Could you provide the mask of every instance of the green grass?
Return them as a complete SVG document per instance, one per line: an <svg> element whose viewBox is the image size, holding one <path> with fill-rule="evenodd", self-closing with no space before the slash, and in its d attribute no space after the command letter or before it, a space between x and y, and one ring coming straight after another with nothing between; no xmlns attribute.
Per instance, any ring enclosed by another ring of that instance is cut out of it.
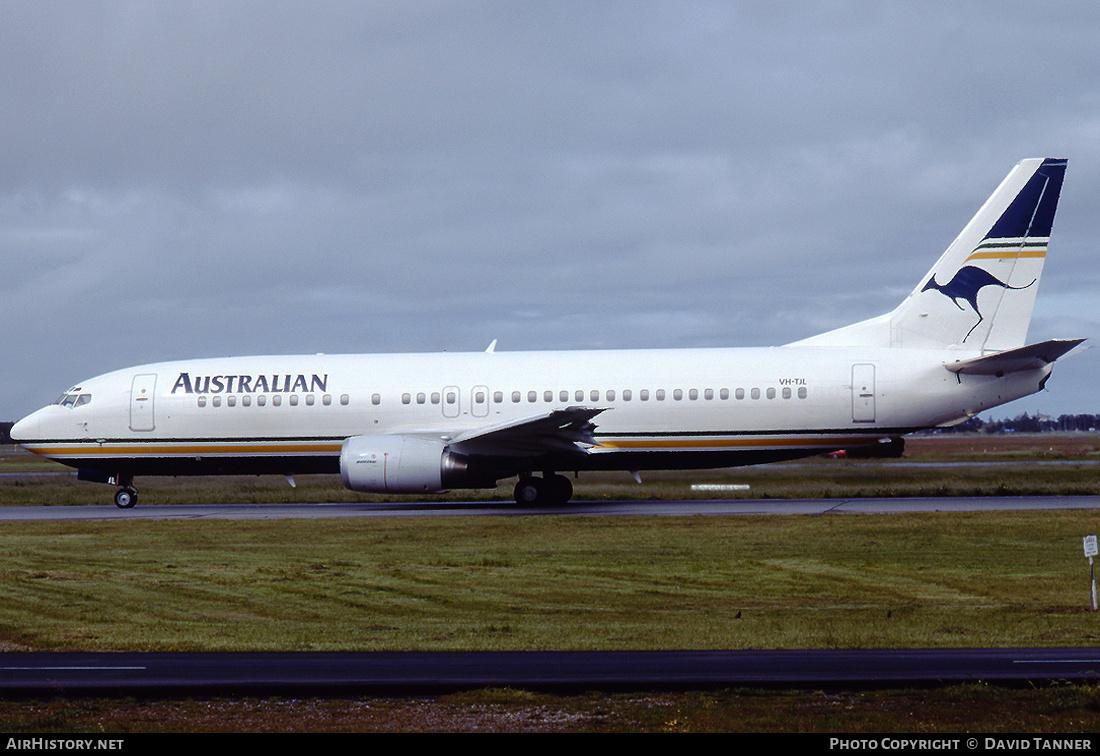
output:
<svg viewBox="0 0 1100 756"><path fill-rule="evenodd" d="M513 517L252 521L141 521L0 524L0 648L173 650L773 648L1097 645L1100 616L1087 610L1087 568L1079 539L1094 525L1091 512L1054 512L762 517ZM0 728L10 732L314 732L443 731L942 733L1096 732L1100 725L1100 687L1058 684L1020 691L976 684L918 691L716 691L568 696L487 690L433 697L326 699L0 701Z"/></svg>
<svg viewBox="0 0 1100 756"><path fill-rule="evenodd" d="M1067 512L935 513L882 516L768 517L505 517L336 520L36 522L0 524L0 640L10 648L116 650L687 649L1085 645L1097 643L1100 618L1087 610L1087 568L1080 541L1093 525L1090 513Z"/></svg>

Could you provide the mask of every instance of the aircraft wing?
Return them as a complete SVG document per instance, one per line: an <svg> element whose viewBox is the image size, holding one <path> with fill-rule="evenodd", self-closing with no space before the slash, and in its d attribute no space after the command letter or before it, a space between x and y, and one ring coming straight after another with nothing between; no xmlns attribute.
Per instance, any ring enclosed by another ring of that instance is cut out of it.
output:
<svg viewBox="0 0 1100 756"><path fill-rule="evenodd" d="M501 456L526 456L557 452L584 453L597 444L591 433L597 428L591 419L607 409L572 406L509 423L466 431L453 438L449 444L449 448L462 454Z"/></svg>
<svg viewBox="0 0 1100 756"><path fill-rule="evenodd" d="M984 356L944 364L947 369L958 374L985 375L1003 375L1020 371L1038 369L1057 360L1084 341L1084 339L1066 339L1064 340L1052 340Z"/></svg>

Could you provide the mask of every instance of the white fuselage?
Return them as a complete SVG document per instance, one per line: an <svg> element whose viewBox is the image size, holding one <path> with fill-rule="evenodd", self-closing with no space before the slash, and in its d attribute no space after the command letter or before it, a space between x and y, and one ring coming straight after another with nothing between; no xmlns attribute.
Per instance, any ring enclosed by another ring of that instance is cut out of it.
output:
<svg viewBox="0 0 1100 756"><path fill-rule="evenodd" d="M601 408L588 453L517 460L500 477L527 469L664 469L736 465L796 457L855 446L959 420L1038 390L1050 367L1000 377L957 375L943 367L948 360L974 355L952 351L861 347L787 347L762 348L238 357L158 363L117 371L91 379L70 390L68 401L43 408L18 423L11 434L26 448L73 466L123 474L285 473L336 472L343 440L355 436L399 434L448 441L467 431L520 421L561 407Z"/></svg>

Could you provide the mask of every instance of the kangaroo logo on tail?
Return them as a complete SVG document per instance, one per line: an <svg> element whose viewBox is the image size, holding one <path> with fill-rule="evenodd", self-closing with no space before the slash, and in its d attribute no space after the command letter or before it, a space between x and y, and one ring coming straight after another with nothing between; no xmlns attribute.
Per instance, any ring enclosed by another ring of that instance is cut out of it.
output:
<svg viewBox="0 0 1100 756"><path fill-rule="evenodd" d="M979 317L978 321L971 327L963 341L970 336L974 329L983 322L984 317L979 308L977 301L979 292L986 286L995 285L1007 290L1018 290L1025 289L1036 283L1037 279L1024 286L1016 287L1011 286L1001 281L984 269L969 265L960 268L949 282L941 285L937 281L934 273L922 289L922 292L933 288L952 300L959 309L964 309L959 300L965 300Z"/></svg>

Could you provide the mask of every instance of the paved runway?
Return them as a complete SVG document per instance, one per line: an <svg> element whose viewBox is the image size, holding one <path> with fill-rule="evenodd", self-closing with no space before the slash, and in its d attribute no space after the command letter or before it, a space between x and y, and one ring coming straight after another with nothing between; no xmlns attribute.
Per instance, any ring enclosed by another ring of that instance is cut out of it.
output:
<svg viewBox="0 0 1100 756"><path fill-rule="evenodd" d="M840 688L911 687L980 681L1017 685L1036 684L1054 680L1096 682L1100 677L1100 648L1040 649L720 651L328 653L0 653L0 691L5 695L299 695L306 694L345 695L438 693L486 687L508 687L564 693L585 691L696 690L736 687Z"/></svg>
<svg viewBox="0 0 1100 756"><path fill-rule="evenodd" d="M175 519L263 519L430 516L541 516L564 515L615 516L772 515L806 515L940 511L1100 509L1100 496L1050 496L1046 497L964 497L767 500L734 499L675 501L575 501L564 507L544 508L523 508L509 502L450 502L435 500L392 503L148 505L123 510L108 504L96 506L20 506L0 507L0 521Z"/></svg>

